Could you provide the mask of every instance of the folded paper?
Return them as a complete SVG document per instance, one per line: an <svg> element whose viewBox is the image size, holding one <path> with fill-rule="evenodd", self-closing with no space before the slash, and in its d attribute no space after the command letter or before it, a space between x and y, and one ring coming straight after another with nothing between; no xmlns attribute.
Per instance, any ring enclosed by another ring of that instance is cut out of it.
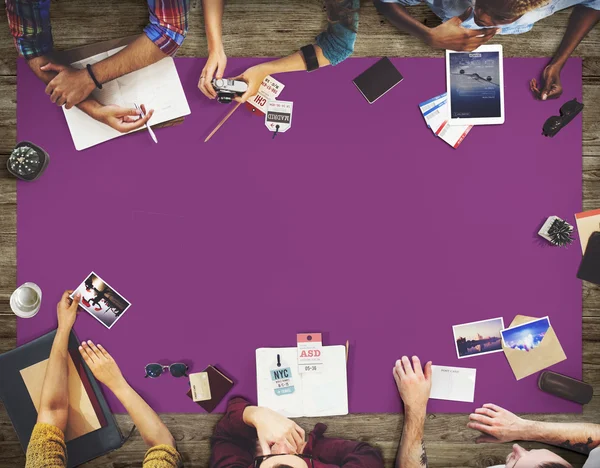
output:
<svg viewBox="0 0 600 468"><path fill-rule="evenodd" d="M536 347L528 351L519 349L512 349L508 347L503 343L503 350L517 380L522 379L548 367L567 359L562 347L552 326L550 326L544 336L541 343ZM517 315L510 325L510 328L535 320L537 318L520 315Z"/></svg>

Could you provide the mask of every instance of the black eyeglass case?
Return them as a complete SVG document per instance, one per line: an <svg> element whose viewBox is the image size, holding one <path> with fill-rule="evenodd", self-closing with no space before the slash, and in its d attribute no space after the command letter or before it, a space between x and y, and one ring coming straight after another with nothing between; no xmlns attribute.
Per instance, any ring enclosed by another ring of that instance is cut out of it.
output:
<svg viewBox="0 0 600 468"><path fill-rule="evenodd" d="M49 358L50 352L56 331L53 331L20 347L0 355L0 397L7 411L25 453L37 419L37 412L21 375L21 370ZM68 462L68 468L75 467L121 447L124 442L123 436L94 376L83 360L78 358L79 354L78 348L80 343L73 331L69 338L69 351L76 365L80 370L80 374L101 424L102 428L66 442Z"/></svg>
<svg viewBox="0 0 600 468"><path fill-rule="evenodd" d="M561 374L550 371L543 371L538 380L538 387L542 390L558 397L584 405L590 402L593 396L593 387L586 383Z"/></svg>

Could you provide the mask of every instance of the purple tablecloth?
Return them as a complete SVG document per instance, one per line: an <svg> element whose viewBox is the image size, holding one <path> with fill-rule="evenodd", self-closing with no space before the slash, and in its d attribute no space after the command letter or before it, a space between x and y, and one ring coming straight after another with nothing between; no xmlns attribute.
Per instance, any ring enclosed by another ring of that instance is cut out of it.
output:
<svg viewBox="0 0 600 468"><path fill-rule="evenodd" d="M93 269L133 304L111 331L83 312L74 326L79 338L96 340L112 353L129 381L158 412L201 412L186 396L187 379L143 379L145 363L185 361L194 373L213 363L237 381L233 393L256 398L255 348L271 346L294 346L297 331L322 331L326 345L350 343L349 392L350 412L396 412L401 408L391 369L401 354L416 354L439 365L477 367L476 403L430 402L432 412L468 412L482 403L493 402L519 412L578 412L580 407L538 391L534 375L517 383L503 353L457 360L451 326L502 315L507 326L517 314L549 316L568 358L551 369L582 378L581 282L574 277L581 256L578 243L566 249L550 247L535 235L546 216L557 215L572 222L574 213L582 209L582 125L580 116L552 140L541 135L542 123L568 99L582 97L581 60L571 59L563 71L564 97L554 102L536 102L529 93L528 80L542 72L546 59L505 59L506 124L474 128L457 151L432 135L420 114L417 104L446 90L443 59L394 59L405 80L372 106L368 104L350 81L376 59L354 59L312 74L298 73L278 76L286 86L279 99L294 101L292 129L272 140L262 120L241 107L207 145L202 140L230 108L204 98L195 87L205 59L175 60L193 113L180 126L156 130L158 145L145 132L120 138L82 152L75 151L62 111L50 102L43 87L21 60L18 69L18 139L33 141L48 151L52 161L43 177L32 183L18 183L18 282L38 282L44 293L42 309L34 319L18 321L18 343L23 344L56 326L55 305L64 289L76 287ZM257 60L231 59L227 71L235 75ZM122 412L122 406L107 392L112 410Z"/></svg>

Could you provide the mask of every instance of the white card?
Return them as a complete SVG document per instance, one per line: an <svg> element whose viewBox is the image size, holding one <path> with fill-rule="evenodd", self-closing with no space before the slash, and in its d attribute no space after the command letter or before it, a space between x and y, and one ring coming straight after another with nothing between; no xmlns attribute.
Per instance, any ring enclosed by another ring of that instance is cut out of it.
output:
<svg viewBox="0 0 600 468"><path fill-rule="evenodd" d="M475 389L476 375L476 369L472 368L468 368L441 366L432 365L432 387L430 397L432 399L446 400L466 402L473 402Z"/></svg>

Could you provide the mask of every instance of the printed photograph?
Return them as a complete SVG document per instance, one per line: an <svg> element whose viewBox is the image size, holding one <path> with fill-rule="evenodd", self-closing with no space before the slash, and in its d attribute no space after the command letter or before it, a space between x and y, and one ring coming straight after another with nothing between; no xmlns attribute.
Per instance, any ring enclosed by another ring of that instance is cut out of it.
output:
<svg viewBox="0 0 600 468"><path fill-rule="evenodd" d="M453 326L453 332L458 359L503 351L502 350L502 340L500 332L504 329L503 317L499 317L480 321L461 324Z"/></svg>
<svg viewBox="0 0 600 468"><path fill-rule="evenodd" d="M510 328L501 331L501 335L505 346L512 349L517 349L527 351L534 349L541 344L550 326L549 317L545 317L540 319L539 319Z"/></svg>
<svg viewBox="0 0 600 468"><path fill-rule="evenodd" d="M96 274L92 272L71 295L71 299L77 293L81 294L80 306L109 329L113 326L131 305L128 301Z"/></svg>

